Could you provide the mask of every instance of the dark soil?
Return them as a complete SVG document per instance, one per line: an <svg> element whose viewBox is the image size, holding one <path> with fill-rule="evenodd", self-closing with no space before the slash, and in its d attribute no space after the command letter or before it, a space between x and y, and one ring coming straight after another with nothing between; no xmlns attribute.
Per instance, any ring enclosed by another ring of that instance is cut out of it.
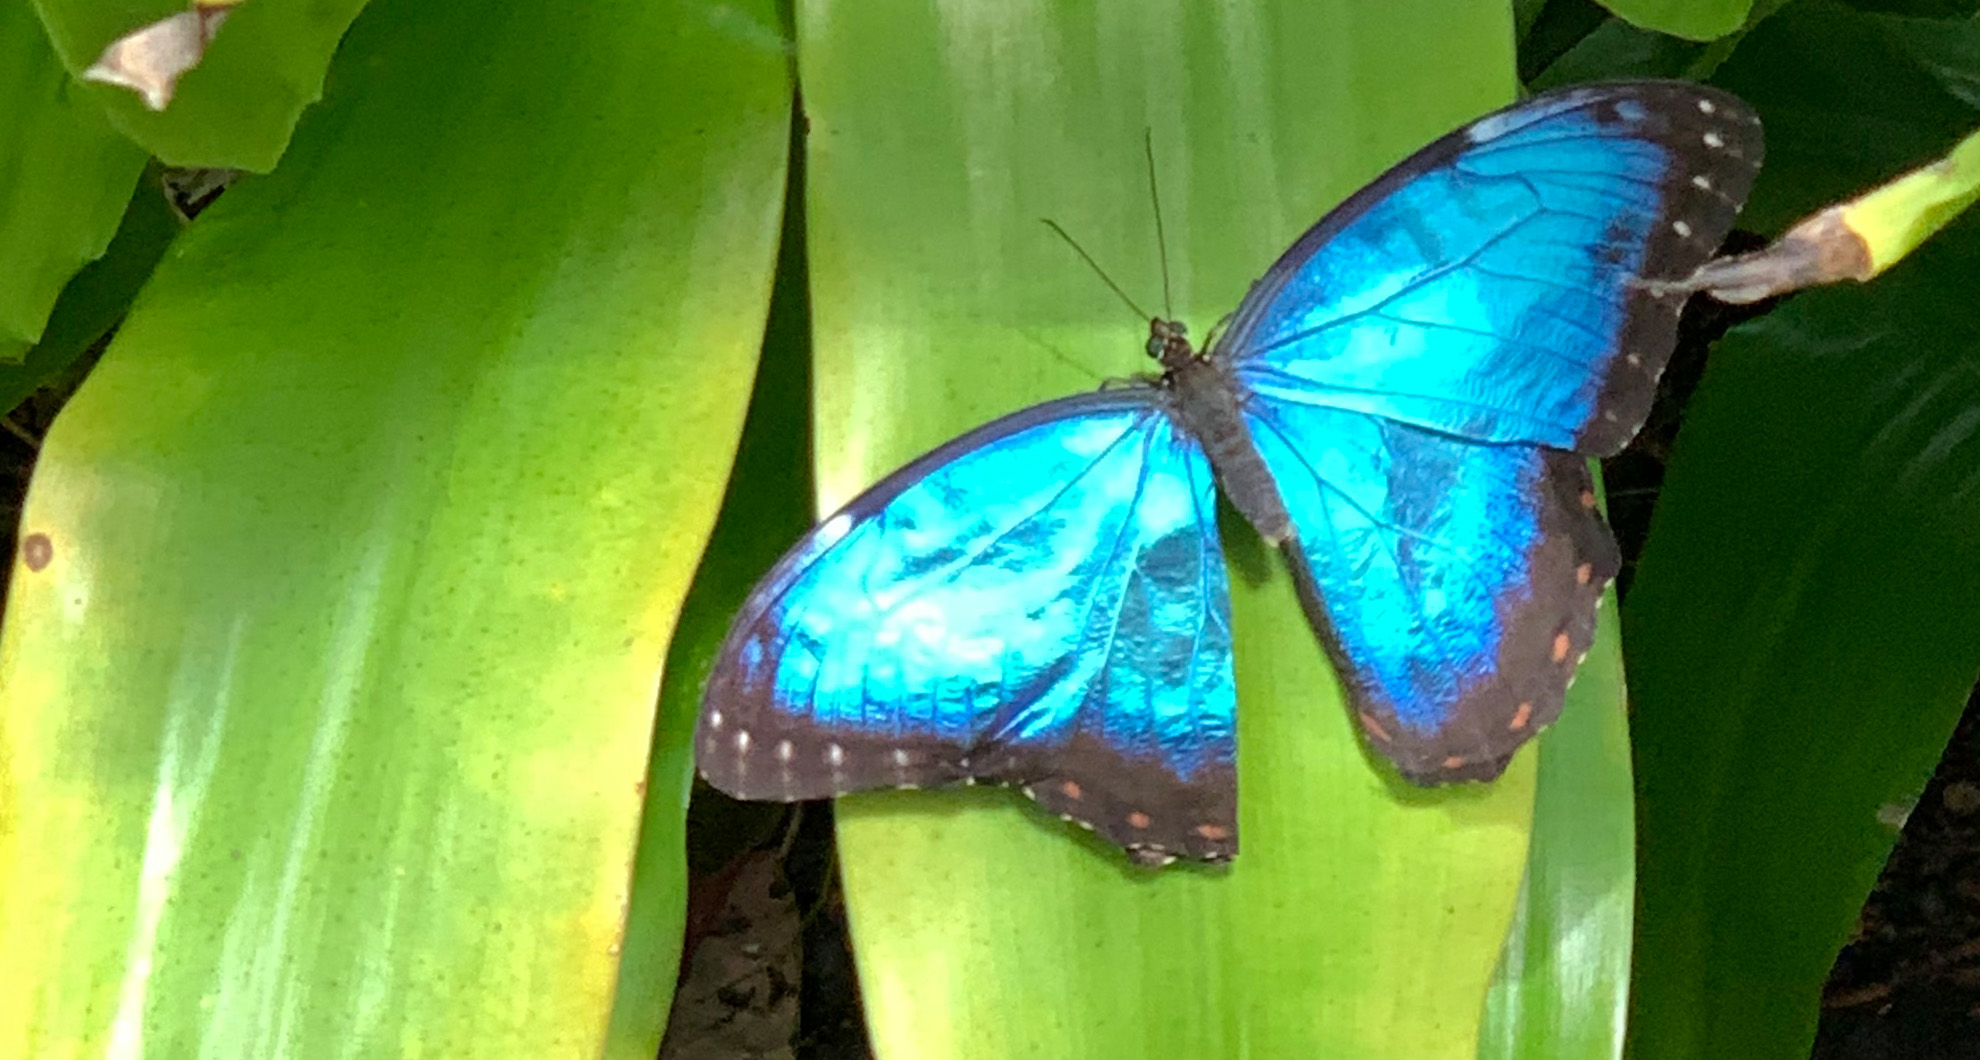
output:
<svg viewBox="0 0 1980 1060"><path fill-rule="evenodd" d="M1865 905L1855 936L1838 957L1823 996L1823 1018L1814 1053L1815 1060L1882 1060L1980 1057L1980 708L1978 695L1967 707L1935 775L1905 823L1897 845Z"/></svg>

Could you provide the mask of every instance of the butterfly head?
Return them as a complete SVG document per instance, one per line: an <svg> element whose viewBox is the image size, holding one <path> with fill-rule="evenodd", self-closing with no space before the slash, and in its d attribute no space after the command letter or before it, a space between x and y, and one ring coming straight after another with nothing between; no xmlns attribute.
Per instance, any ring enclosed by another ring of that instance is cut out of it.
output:
<svg viewBox="0 0 1980 1060"><path fill-rule="evenodd" d="M1166 372L1174 372L1198 358L1188 339L1186 326L1180 321L1150 318L1150 332L1146 348L1148 355L1158 361Z"/></svg>

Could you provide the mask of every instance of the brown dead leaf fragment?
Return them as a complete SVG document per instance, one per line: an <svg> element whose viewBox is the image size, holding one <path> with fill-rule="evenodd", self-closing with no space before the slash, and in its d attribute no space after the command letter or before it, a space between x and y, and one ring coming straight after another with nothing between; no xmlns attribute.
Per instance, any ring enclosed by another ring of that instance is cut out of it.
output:
<svg viewBox="0 0 1980 1060"><path fill-rule="evenodd" d="M198 3L188 10L139 28L111 42L83 75L86 80L127 88L137 93L151 110L163 111L173 98L177 82L184 73L199 65L219 28L238 0L221 3Z"/></svg>

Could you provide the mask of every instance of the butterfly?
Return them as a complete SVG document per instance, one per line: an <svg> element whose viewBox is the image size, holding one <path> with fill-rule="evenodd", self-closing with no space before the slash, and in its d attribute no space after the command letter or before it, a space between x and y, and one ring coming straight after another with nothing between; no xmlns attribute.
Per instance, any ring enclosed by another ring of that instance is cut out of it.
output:
<svg viewBox="0 0 1980 1060"><path fill-rule="evenodd" d="M1365 740L1418 785L1496 778L1521 746L1554 719L1594 632L1597 603L1620 560L1596 505L1587 458L1617 453L1642 425L1673 344L1683 293L1670 286L1715 253L1749 191L1763 154L1759 119L1734 96L1688 83L1647 81L1581 86L1539 95L1438 138L1326 214L1255 283L1218 339L1198 353L1180 322L1152 319L1146 346L1160 379L1047 402L984 425L900 469L819 524L773 567L740 607L711 671L694 740L699 770L716 788L740 798L793 801L866 790L983 782L1017 786L1046 809L1097 832L1142 864L1227 860L1237 853L1235 699L1227 570L1215 519L1218 490L1287 561L1310 623L1334 660Z"/></svg>

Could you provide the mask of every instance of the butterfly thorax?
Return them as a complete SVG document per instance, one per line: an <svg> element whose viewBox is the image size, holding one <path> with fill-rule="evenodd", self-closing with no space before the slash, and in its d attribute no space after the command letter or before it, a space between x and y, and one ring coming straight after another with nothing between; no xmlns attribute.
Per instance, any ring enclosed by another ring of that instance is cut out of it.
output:
<svg viewBox="0 0 1980 1060"><path fill-rule="evenodd" d="M1222 361L1193 349L1182 323L1158 318L1151 320L1147 351L1163 365L1163 385L1170 396L1174 415L1185 431L1204 447L1223 493L1266 541L1276 546L1292 536L1292 522L1267 465L1255 447L1243 417L1244 389Z"/></svg>

